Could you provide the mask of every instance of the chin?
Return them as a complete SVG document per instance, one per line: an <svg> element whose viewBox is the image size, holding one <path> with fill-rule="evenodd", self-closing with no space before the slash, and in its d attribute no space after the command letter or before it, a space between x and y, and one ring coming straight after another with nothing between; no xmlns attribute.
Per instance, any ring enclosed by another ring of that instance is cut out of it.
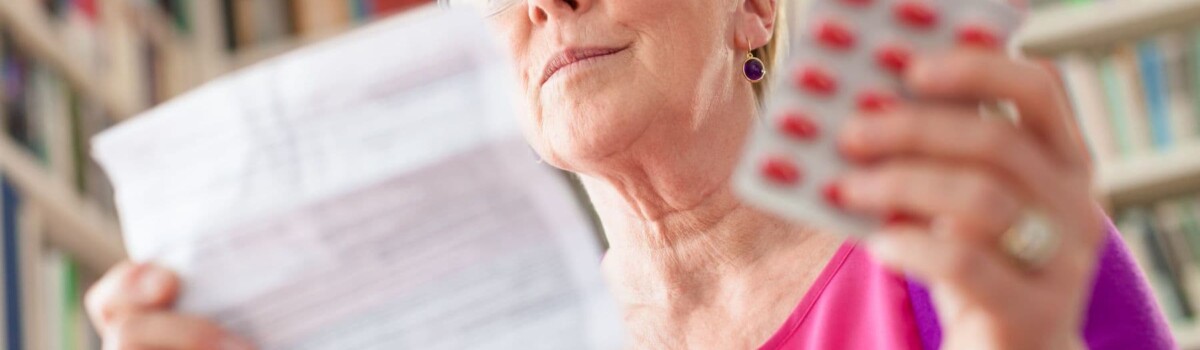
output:
<svg viewBox="0 0 1200 350"><path fill-rule="evenodd" d="M540 111L540 118L531 118L536 123L526 123L526 137L535 150L546 162L556 167L569 171L584 172L600 163L627 152L645 135L655 118L645 113L655 109L642 107L632 103L602 103L611 100L603 98L594 98L569 105L547 106Z"/></svg>

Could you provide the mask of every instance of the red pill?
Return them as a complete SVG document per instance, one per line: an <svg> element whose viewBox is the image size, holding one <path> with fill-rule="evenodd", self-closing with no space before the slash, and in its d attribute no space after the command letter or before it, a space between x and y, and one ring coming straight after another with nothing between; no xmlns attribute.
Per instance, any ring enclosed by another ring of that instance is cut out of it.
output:
<svg viewBox="0 0 1200 350"><path fill-rule="evenodd" d="M999 48L1001 40L993 30L983 25L966 25L959 29L957 35L958 44L969 46L977 46L985 48Z"/></svg>
<svg viewBox="0 0 1200 350"><path fill-rule="evenodd" d="M800 141L810 141L816 139L819 135L819 126L808 116L802 113L793 111L785 114L778 122L779 131L790 138Z"/></svg>
<svg viewBox="0 0 1200 350"><path fill-rule="evenodd" d="M877 51L875 56L876 62L880 67L887 71L897 75L902 75L911 60L912 54L908 49L897 45L889 45L881 48Z"/></svg>
<svg viewBox="0 0 1200 350"><path fill-rule="evenodd" d="M762 162L760 170L762 176L771 182L780 185L792 186L799 183L802 175L799 166L790 160L786 158L778 156L773 156Z"/></svg>
<svg viewBox="0 0 1200 350"><path fill-rule="evenodd" d="M844 203L840 185L836 182L832 182L825 185L822 191L824 199L828 205L839 209L844 208Z"/></svg>
<svg viewBox="0 0 1200 350"><path fill-rule="evenodd" d="M816 95L825 96L833 95L838 90L838 84L833 75L821 68L811 66L800 69L795 75L795 82L796 87Z"/></svg>
<svg viewBox="0 0 1200 350"><path fill-rule="evenodd" d="M853 48L856 41L856 36L853 30L847 25L841 22L833 20L826 20L816 26L815 36L820 43L828 48L845 51Z"/></svg>
<svg viewBox="0 0 1200 350"><path fill-rule="evenodd" d="M894 8L894 14L899 21L911 27L922 29L930 29L936 25L939 17L937 11L929 4L923 1L915 0L899 2Z"/></svg>
<svg viewBox="0 0 1200 350"><path fill-rule="evenodd" d="M892 94L885 92L872 90L868 90L860 93L856 98L856 102L859 112L868 113L880 112L898 103L897 98Z"/></svg>

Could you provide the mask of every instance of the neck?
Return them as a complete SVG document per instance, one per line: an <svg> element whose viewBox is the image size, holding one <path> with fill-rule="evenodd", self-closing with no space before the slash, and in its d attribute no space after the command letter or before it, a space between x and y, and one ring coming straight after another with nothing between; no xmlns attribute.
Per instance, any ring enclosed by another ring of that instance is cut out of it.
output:
<svg viewBox="0 0 1200 350"><path fill-rule="evenodd" d="M687 301L686 293L702 293L731 280L745 278L768 256L783 249L793 249L813 235L808 231L750 208L737 198L729 184L729 176L737 163L745 133L728 130L747 130L753 122L755 105L738 106L731 103L724 106L737 106L736 110L723 110L722 117L699 118L689 131L695 135L712 137L694 137L700 141L693 145L663 144L680 140L644 139L619 154L609 156L599 165L583 171L581 176L605 229L610 245L605 261L605 268L618 274L609 277L617 280L618 288L637 288L618 292L639 302L674 303ZM662 135L667 132L651 130L648 135Z"/></svg>

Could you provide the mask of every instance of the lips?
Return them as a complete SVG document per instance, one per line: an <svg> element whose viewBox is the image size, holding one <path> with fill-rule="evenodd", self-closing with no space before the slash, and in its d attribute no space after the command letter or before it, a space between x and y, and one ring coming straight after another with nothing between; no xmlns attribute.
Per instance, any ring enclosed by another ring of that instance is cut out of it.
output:
<svg viewBox="0 0 1200 350"><path fill-rule="evenodd" d="M625 50L628 46L624 47L606 48L573 48L562 51L552 57L547 63L540 83L543 84L558 71L570 65L586 60L615 54Z"/></svg>

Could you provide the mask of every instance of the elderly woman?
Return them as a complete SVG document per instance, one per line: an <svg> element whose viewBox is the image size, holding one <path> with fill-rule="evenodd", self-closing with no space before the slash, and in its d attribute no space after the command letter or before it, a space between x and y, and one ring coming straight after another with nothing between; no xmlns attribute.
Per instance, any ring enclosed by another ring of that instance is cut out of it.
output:
<svg viewBox="0 0 1200 350"><path fill-rule="evenodd" d="M840 200L847 210L879 214L902 212L910 219L893 222L860 246L839 236L766 214L742 203L729 187L729 177L763 98L760 88L744 75L746 53L769 59L779 25L775 0L498 0L501 9L489 19L507 41L530 113L522 121L527 140L546 162L579 175L594 203L612 246L601 264L623 312L632 348L756 348L855 349L975 348L1032 349L1154 349L1174 347L1163 321L1111 225L1091 201L1089 161L1055 76L1040 65L973 48L915 58L903 79L908 89L933 101L1013 100L1020 117L1019 124L982 118L964 104L921 102L854 117L838 137L845 154L862 165L839 181ZM245 345L210 322L170 311L179 283L170 272L150 265L125 264L112 270L88 295L88 309L110 348L190 349ZM1056 247L1038 267L1024 264L1001 248L1000 238L1032 208L1043 214L1059 238Z"/></svg>

